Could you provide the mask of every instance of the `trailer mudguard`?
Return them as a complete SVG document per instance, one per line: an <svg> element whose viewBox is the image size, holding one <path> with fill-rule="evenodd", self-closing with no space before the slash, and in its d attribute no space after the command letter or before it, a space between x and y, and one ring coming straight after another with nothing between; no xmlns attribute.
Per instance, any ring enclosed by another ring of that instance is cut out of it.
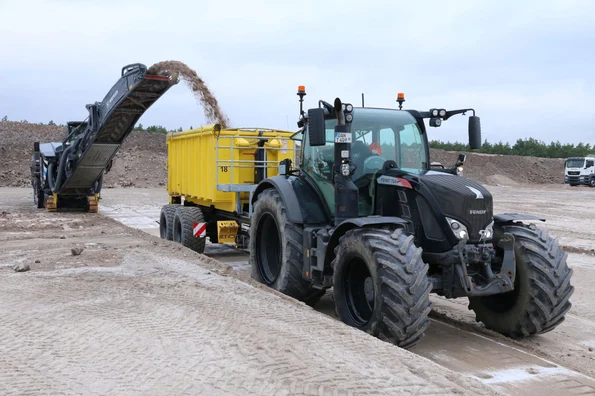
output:
<svg viewBox="0 0 595 396"><path fill-rule="evenodd" d="M258 195L267 189L272 188L278 191L282 198L286 208L288 219L295 224L328 224L330 220L328 215L324 210L325 204L317 193L312 187L302 180L295 177L275 176L263 180L259 184L254 192L252 200L252 205L256 202Z"/></svg>

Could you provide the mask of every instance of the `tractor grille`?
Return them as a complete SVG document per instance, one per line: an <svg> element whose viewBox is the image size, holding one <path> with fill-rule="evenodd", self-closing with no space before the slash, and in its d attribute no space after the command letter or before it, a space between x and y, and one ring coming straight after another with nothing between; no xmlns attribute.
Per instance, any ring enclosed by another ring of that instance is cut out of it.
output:
<svg viewBox="0 0 595 396"><path fill-rule="evenodd" d="M457 176L445 174L439 175L426 175L421 178L434 195L443 213L443 215L463 222L467 227L469 234L469 240L473 242L479 241L480 236L479 232L484 229L493 220L493 199L489 191L479 184L469 179ZM481 194L479 199L477 194Z"/></svg>

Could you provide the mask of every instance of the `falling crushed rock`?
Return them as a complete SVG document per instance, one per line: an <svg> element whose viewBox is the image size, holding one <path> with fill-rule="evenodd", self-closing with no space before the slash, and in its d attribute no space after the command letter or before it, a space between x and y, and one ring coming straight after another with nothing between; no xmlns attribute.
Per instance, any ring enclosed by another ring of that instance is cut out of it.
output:
<svg viewBox="0 0 595 396"><path fill-rule="evenodd" d="M181 77L203 106L205 115L208 121L221 124L222 128L226 128L230 125L227 117L220 108L217 100L208 88L204 81L198 75L195 71L182 62L176 61L163 61L155 64L149 68L148 73L155 74L165 73L176 79Z"/></svg>

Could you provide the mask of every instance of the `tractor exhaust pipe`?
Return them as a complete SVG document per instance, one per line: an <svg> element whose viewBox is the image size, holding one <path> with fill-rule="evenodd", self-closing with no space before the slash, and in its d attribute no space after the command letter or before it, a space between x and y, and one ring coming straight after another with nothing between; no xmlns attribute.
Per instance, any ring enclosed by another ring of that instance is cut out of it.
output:
<svg viewBox="0 0 595 396"><path fill-rule="evenodd" d="M336 98L334 104L334 108L337 118L337 125L335 126L334 147L334 158L333 175L335 199L335 225L341 224L341 222L350 218L358 217L358 190L351 178L353 171L351 157L351 148L352 136L349 126L345 123L351 121L352 114L348 120L343 110L343 105L340 99ZM347 105L351 108L351 105Z"/></svg>

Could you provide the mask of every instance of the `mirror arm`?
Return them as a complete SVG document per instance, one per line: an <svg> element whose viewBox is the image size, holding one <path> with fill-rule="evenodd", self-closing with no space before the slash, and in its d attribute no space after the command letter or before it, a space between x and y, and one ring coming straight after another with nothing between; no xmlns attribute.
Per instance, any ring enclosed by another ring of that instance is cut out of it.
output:
<svg viewBox="0 0 595 396"><path fill-rule="evenodd" d="M443 120L447 120L451 117L455 115L461 114L465 114L466 112L471 111L473 112L473 116L475 116L475 110L471 108L467 108L469 109L463 109L447 111L445 117L444 115Z"/></svg>
<svg viewBox="0 0 595 396"><path fill-rule="evenodd" d="M463 109L453 110L447 111L445 116L441 118L445 121L448 120L452 116L460 114L464 114L469 111L473 111L473 116L476 116L475 111L473 108ZM432 118L431 112L427 111L423 111L421 112L417 112L418 115L423 119L428 118Z"/></svg>

